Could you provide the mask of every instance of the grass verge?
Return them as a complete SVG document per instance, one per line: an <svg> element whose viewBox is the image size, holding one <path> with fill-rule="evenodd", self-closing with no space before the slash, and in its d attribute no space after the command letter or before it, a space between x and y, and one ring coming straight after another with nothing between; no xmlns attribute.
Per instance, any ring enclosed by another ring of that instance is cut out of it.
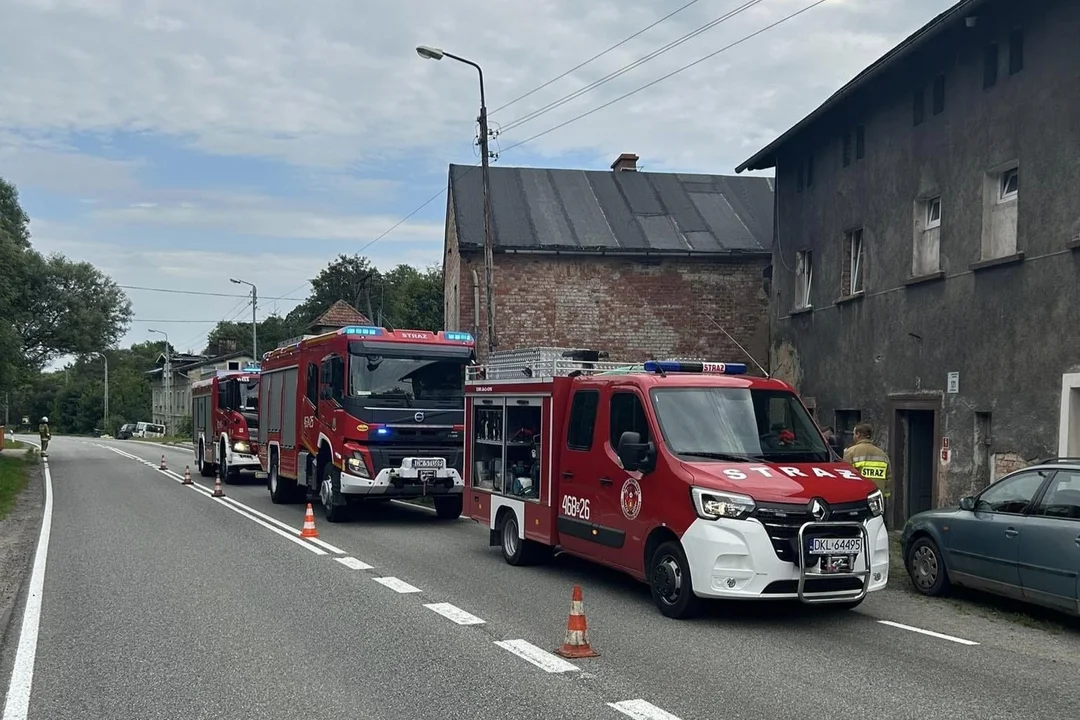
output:
<svg viewBox="0 0 1080 720"><path fill-rule="evenodd" d="M5 439L4 448L7 449L23 449L31 447L25 443L15 440L9 439Z"/></svg>
<svg viewBox="0 0 1080 720"><path fill-rule="evenodd" d="M36 461L36 453L31 453L26 457L6 457L0 454L0 520L4 519L13 507L19 494L25 487L28 479L27 470L29 462Z"/></svg>

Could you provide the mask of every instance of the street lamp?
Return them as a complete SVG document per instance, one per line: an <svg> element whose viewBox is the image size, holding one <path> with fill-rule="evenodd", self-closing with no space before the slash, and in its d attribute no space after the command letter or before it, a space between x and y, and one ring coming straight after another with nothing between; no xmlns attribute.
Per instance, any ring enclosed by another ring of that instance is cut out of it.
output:
<svg viewBox="0 0 1080 720"><path fill-rule="evenodd" d="M478 120L480 125L480 146L482 165L482 190L484 206L484 223L485 273L488 353L489 357L496 346L493 292L493 229L489 174L489 137L483 71L477 63L434 47L418 46L415 51L423 59L440 60L446 57L475 68L479 74L481 107Z"/></svg>
<svg viewBox="0 0 1080 720"><path fill-rule="evenodd" d="M165 338L165 346L164 389L166 396L165 400L166 416L166 432L171 431L172 411L172 393L171 388L172 382L171 353L169 340L166 332L153 329L149 329L148 332L158 334L162 334Z"/></svg>
<svg viewBox="0 0 1080 720"><path fill-rule="evenodd" d="M259 357L257 351L257 326L256 319L257 297L257 289L255 285L251 283L241 279L230 278L230 282L237 284L244 284L251 287L252 299L252 329L253 357L255 362L259 363Z"/></svg>
<svg viewBox="0 0 1080 720"><path fill-rule="evenodd" d="M104 362L104 421L102 429L103 434L107 434L109 425L109 373L108 356L102 351L100 355Z"/></svg>

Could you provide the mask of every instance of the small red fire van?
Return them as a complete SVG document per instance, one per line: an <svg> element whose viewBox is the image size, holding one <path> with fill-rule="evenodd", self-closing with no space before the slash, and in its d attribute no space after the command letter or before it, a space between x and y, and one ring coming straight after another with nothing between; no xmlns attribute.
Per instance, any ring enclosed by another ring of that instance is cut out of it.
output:
<svg viewBox="0 0 1080 720"><path fill-rule="evenodd" d="M485 366L469 368L466 386L466 513L490 528L490 545L500 545L506 562L517 566L538 560L554 548L617 569L649 584L658 609L668 617L688 617L697 611L703 599L795 599L853 607L888 583L889 552L881 492L835 455L791 386L778 380L748 376L743 364L669 361L634 364L605 362L603 352L537 348L494 353Z"/></svg>

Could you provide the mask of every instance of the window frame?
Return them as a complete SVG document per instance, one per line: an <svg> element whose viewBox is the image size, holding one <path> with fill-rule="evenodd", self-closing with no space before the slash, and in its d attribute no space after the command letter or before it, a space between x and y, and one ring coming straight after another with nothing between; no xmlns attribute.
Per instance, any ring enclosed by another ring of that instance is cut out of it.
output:
<svg viewBox="0 0 1080 720"><path fill-rule="evenodd" d="M616 415L614 406L617 398L624 396L632 397L637 403L645 424L645 429L641 442L653 441L656 435L649 418L648 404L643 399L641 395L636 389L624 387L618 387L613 389L608 396L608 442L613 450L617 452L619 439L623 433L629 430L623 430L616 438L614 434Z"/></svg>
<svg viewBox="0 0 1080 720"><path fill-rule="evenodd" d="M1061 520L1076 523L1080 523L1080 517L1065 517L1045 514L1041 512L1046 507L1045 502L1047 498L1051 493L1051 489L1058 480L1058 476L1064 473L1080 477L1080 469L1070 468L1065 469L1055 469L1041 488L1028 510L1031 516L1053 520Z"/></svg>
<svg viewBox="0 0 1080 720"><path fill-rule="evenodd" d="M813 307L811 298L813 277L813 249L797 250L796 257L797 264L795 276L797 297L796 297L795 309L805 309ZM800 265L803 271L800 272Z"/></svg>
<svg viewBox="0 0 1080 720"><path fill-rule="evenodd" d="M845 269L847 273L847 288L841 288L842 294L847 297L855 296L865 292L865 234L863 226L859 226L844 232L845 246Z"/></svg>
<svg viewBox="0 0 1080 720"><path fill-rule="evenodd" d="M1018 199L1019 183L1019 166L1001 172L998 177L998 191L997 204L1004 204ZM1007 189L1009 184L1008 180L1012 177L1016 177L1016 188L1010 192Z"/></svg>
<svg viewBox="0 0 1080 720"><path fill-rule="evenodd" d="M924 203L924 231L941 227L942 216L941 195L929 198ZM938 214L936 219L932 217L932 211L935 205L937 206Z"/></svg>
<svg viewBox="0 0 1080 720"><path fill-rule="evenodd" d="M944 113L946 104L946 98L945 75L941 73L934 77L931 94L932 98L931 105L932 115L936 116Z"/></svg>
<svg viewBox="0 0 1080 720"><path fill-rule="evenodd" d="M596 388L580 388L575 390L571 398L569 415L567 421L567 427L565 440L567 449L572 451L585 452L591 451L595 443L596 428L599 415L600 397L600 391ZM577 419L578 403L579 396L583 398L590 397L594 400L591 415L591 427L588 437L588 444L584 446L572 444L571 434L575 429L575 419Z"/></svg>
<svg viewBox="0 0 1080 720"><path fill-rule="evenodd" d="M1048 475L1046 470L1032 469L1023 469L992 484L975 496L973 514L991 514L1015 516L1026 516L1030 515L1037 500L1041 499L1052 473ZM1043 475L1041 481L1023 509L1019 513L1007 512L998 510L980 509L979 505L985 495L1000 488L1020 481L1024 477L1031 475Z"/></svg>

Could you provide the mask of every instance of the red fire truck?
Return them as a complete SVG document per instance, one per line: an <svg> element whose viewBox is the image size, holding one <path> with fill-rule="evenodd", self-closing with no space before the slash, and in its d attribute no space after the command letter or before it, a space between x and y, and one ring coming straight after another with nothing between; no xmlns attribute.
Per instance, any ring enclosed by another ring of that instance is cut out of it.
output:
<svg viewBox="0 0 1080 720"><path fill-rule="evenodd" d="M259 371L258 367L249 367L242 370L227 370L211 371L192 384L192 437L198 470L203 477L210 477L220 470L223 482L230 483L237 479L242 469L260 470L255 444L255 431L258 425Z"/></svg>
<svg viewBox="0 0 1080 720"><path fill-rule="evenodd" d="M889 555L882 494L832 451L792 387L778 380L747 376L745 364L667 361L636 364L607 362L602 352L538 348L494 353L485 366L470 368L466 384L466 471L467 515L490 528L490 545L500 545L505 561L515 566L539 561L554 548L623 571L649 584L660 612L670 617L689 617L699 609L702 599L795 599L853 607L887 584Z"/></svg>
<svg viewBox="0 0 1080 720"><path fill-rule="evenodd" d="M456 518L462 513L463 423L465 366L475 361L474 338L467 332L396 330L366 326L354 326L293 341L265 355L262 367L259 453L273 503L306 500L309 492L318 497L330 522L346 520L350 503L431 496L439 518Z"/></svg>

